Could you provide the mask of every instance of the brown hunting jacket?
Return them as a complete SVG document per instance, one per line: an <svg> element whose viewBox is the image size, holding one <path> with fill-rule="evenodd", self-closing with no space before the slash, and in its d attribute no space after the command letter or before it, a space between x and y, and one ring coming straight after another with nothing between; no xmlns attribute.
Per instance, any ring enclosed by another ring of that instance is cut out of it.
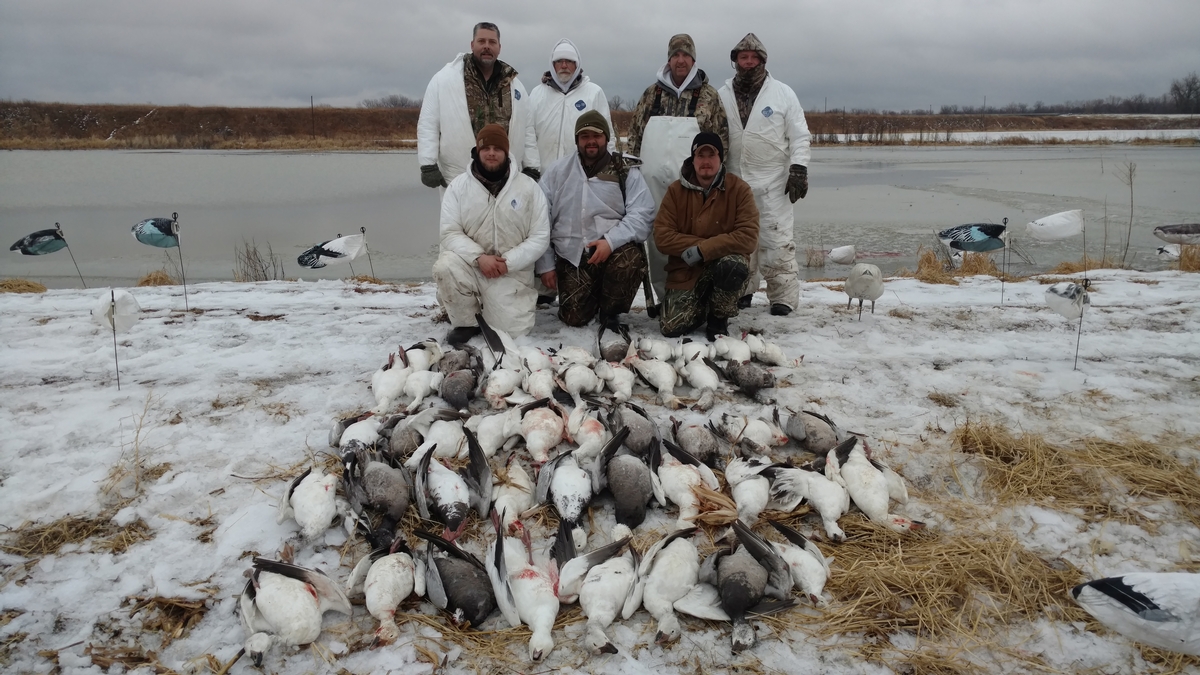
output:
<svg viewBox="0 0 1200 675"><path fill-rule="evenodd" d="M659 208L653 227L654 241L659 251L669 256L665 269L667 273L666 289L691 290L703 269L703 265L730 254L750 255L758 249L759 215L751 189L747 183L735 175L726 173L724 166L707 192L697 185L692 159L688 158L683 165L681 178L669 186ZM699 246L705 263L689 268L681 256L683 251L694 245Z"/></svg>

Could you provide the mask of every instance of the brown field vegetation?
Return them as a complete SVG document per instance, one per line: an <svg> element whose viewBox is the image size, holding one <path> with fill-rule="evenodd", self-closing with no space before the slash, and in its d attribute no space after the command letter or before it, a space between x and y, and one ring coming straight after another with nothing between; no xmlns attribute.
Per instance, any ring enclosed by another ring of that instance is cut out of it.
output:
<svg viewBox="0 0 1200 675"><path fill-rule="evenodd" d="M48 103L0 101L0 149L318 149L322 150L412 148L415 144L418 109L372 108L246 108ZM845 134L855 143L878 144L901 144L900 133L920 133L917 143L946 142L947 134L974 131L1012 131L1132 129L1153 130L1192 127L1195 123L1188 115L1151 117L1036 115L916 115L808 112L806 116L815 143L832 143L836 134ZM633 114L626 110L612 113L619 134L626 134Z"/></svg>

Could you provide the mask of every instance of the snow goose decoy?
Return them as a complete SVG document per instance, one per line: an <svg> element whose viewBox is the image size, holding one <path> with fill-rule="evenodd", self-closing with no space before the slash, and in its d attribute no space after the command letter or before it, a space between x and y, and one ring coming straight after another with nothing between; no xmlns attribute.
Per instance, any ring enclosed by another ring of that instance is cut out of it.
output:
<svg viewBox="0 0 1200 675"><path fill-rule="evenodd" d="M478 628L496 608L496 599L484 563L475 556L463 550L454 543L422 530L415 530L414 535L426 540L428 545L424 562L426 578L425 584L426 596L438 608L449 613L451 622L460 629L470 627ZM434 545L446 553L444 557L432 557Z"/></svg>
<svg viewBox="0 0 1200 675"><path fill-rule="evenodd" d="M1071 591L1072 596L1084 609L1107 627L1135 641L1170 651L1200 657L1200 573L1132 573L1121 576L1093 580L1074 587Z"/></svg>
<svg viewBox="0 0 1200 675"><path fill-rule="evenodd" d="M530 661L541 662L554 647L552 630L560 605L557 593L559 579L556 566L543 556L534 556L528 530L521 526L522 539L518 540L504 535L500 515L493 510L492 519L497 538L490 546L486 566L498 605L506 621L514 628L524 623L532 632L529 644Z"/></svg>
<svg viewBox="0 0 1200 675"><path fill-rule="evenodd" d="M321 269L334 262L348 262L358 257L365 248L365 234L348 235L343 237L339 234L337 238L314 245L301 253L297 258L297 263L302 267L313 269Z"/></svg>
<svg viewBox="0 0 1200 675"><path fill-rule="evenodd" d="M671 533L656 543L646 552L638 569L638 577L634 591L633 606L642 605L653 616L657 624L655 641L658 645L677 641L682 632L678 617L675 613L675 603L685 597L697 585L699 569L699 553L690 538L699 528L689 527Z"/></svg>
<svg viewBox="0 0 1200 675"><path fill-rule="evenodd" d="M399 638L399 629L395 622L395 614L400 604L414 592L419 596L424 596L426 589L426 572L423 561L416 559L402 537L396 537L388 548L375 549L356 564L346 582L347 595L355 594L361 586L368 612L380 622L371 648L393 644Z"/></svg>
<svg viewBox="0 0 1200 675"><path fill-rule="evenodd" d="M133 226L131 232L135 239L141 243L160 248L170 248L177 247L179 241L178 237L179 229L177 212L173 212L171 218L159 217L152 218L141 221Z"/></svg>
<svg viewBox="0 0 1200 675"><path fill-rule="evenodd" d="M342 478L344 493L355 513L361 516L364 508L369 507L384 514L378 528L367 537L376 548L388 545L394 536L394 529L409 508L412 480L407 471L384 460L381 454L355 441L348 445L342 456L343 470Z"/></svg>
<svg viewBox="0 0 1200 675"><path fill-rule="evenodd" d="M281 523L292 517L300 526L301 530L300 534L305 542L312 542L330 526L337 513L336 496L337 476L332 474L324 474L319 467L310 467L292 481L279 502L276 522Z"/></svg>
<svg viewBox="0 0 1200 675"><path fill-rule="evenodd" d="M770 500L768 508L790 513L806 501L820 516L827 535L833 542L845 541L845 534L836 521L850 509L850 496L845 487L820 473L802 468L785 465L775 465L763 469L762 475L770 481Z"/></svg>
<svg viewBox="0 0 1200 675"><path fill-rule="evenodd" d="M570 525L575 550L583 549L587 544L588 531L585 525L588 509L592 499L592 479L588 472L579 466L573 454L574 448L565 451L555 458L542 466L538 475L535 499L537 503L552 502L562 521Z"/></svg>
<svg viewBox="0 0 1200 675"><path fill-rule="evenodd" d="M937 237L945 245L952 250L981 253L1002 249L1006 245L1003 238L1007 227L1001 224L987 223L974 223L955 226L938 232Z"/></svg>
<svg viewBox="0 0 1200 675"><path fill-rule="evenodd" d="M831 261L837 264L846 265L850 265L854 264L856 257L856 250L854 244L834 248L829 251L828 256Z"/></svg>
<svg viewBox="0 0 1200 675"><path fill-rule="evenodd" d="M1045 290L1045 300L1050 309L1070 320L1080 319L1086 306L1090 305L1090 297L1087 291L1087 281L1083 285L1069 282L1063 282L1051 285Z"/></svg>
<svg viewBox="0 0 1200 675"><path fill-rule="evenodd" d="M807 596L815 606L823 606L825 603L821 596L825 584L830 573L829 561L812 541L796 530L780 522L770 521L771 525L788 540L788 544L769 542L788 567L794 586Z"/></svg>
<svg viewBox="0 0 1200 675"><path fill-rule="evenodd" d="M254 558L252 571L239 600L239 609L242 622L248 636L243 651L248 654L257 667L261 667L264 654L276 642L291 646L303 645L315 641L320 634L322 614L327 611L337 611L349 616L352 610L349 600L344 593L324 572L274 560Z"/></svg>
<svg viewBox="0 0 1200 675"><path fill-rule="evenodd" d="M874 466L859 446L857 437L852 436L828 454L826 464L826 475L836 481L840 478L855 505L872 521L896 532L906 532L923 528L924 523L889 513L888 508L891 491L888 479L883 472Z"/></svg>
<svg viewBox="0 0 1200 675"><path fill-rule="evenodd" d="M1180 245L1200 245L1200 223L1186 223L1184 224L1176 224L1157 227L1153 231L1154 236L1171 244Z"/></svg>
<svg viewBox="0 0 1200 675"><path fill-rule="evenodd" d="M874 314L875 302L883 293L883 280L881 271L877 266L864 263L858 263L851 270L844 285L844 289L848 296L847 310L855 299L859 300L858 312L859 320L861 320L862 309L864 300L869 300L871 304L871 313Z"/></svg>

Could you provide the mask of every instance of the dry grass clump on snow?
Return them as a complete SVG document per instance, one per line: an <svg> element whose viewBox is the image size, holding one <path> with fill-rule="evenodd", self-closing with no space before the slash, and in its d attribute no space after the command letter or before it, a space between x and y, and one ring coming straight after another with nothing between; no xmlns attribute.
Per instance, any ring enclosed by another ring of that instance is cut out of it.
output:
<svg viewBox="0 0 1200 675"><path fill-rule="evenodd" d="M162 633L162 647L164 648L174 640L186 636L193 626L199 623L208 611L204 600L191 600L183 598L149 597L135 597L129 598L134 604L128 615L132 617L141 612L145 612L142 621L142 630Z"/></svg>
<svg viewBox="0 0 1200 675"><path fill-rule="evenodd" d="M1049 274L1076 274L1087 270L1104 269L1123 269L1123 267L1118 259L1106 256L1101 259L1096 259L1086 255L1078 261L1063 261L1046 273Z"/></svg>
<svg viewBox="0 0 1200 675"><path fill-rule="evenodd" d="M134 544L154 538L153 530L140 518L121 527L112 522L115 511L111 510L94 517L66 516L48 524L26 523L7 533L6 542L0 545L0 550L27 558L39 558L57 553L62 547L96 539L93 550L110 552L115 554L123 552Z"/></svg>
<svg viewBox="0 0 1200 675"><path fill-rule="evenodd" d="M955 430L955 440L963 452L979 455L988 463L985 486L1001 502L1030 502L1059 510L1069 510L1085 518L1133 522L1152 530L1156 525L1138 509L1137 500L1167 500L1174 503L1183 517L1200 527L1200 474L1195 463L1185 463L1165 450L1163 446L1140 440L1120 442L1086 439L1069 447L1053 445L1040 435L1028 433L1017 436L1001 425L987 422L968 422Z"/></svg>
<svg viewBox="0 0 1200 675"><path fill-rule="evenodd" d="M963 255L962 264L954 271L954 276L970 276L985 275L998 277L1002 274L993 261L991 256L985 253L976 253L968 252Z"/></svg>
<svg viewBox="0 0 1200 675"><path fill-rule="evenodd" d="M1200 272L1200 245L1183 245L1180 247L1179 270L1187 272Z"/></svg>
<svg viewBox="0 0 1200 675"><path fill-rule="evenodd" d="M13 278L0 281L0 293L46 293L47 287L40 283L22 279Z"/></svg>
<svg viewBox="0 0 1200 675"><path fill-rule="evenodd" d="M826 256L824 251L820 249L808 248L805 252L805 266L808 268L824 268L826 263Z"/></svg>
<svg viewBox="0 0 1200 675"><path fill-rule="evenodd" d="M918 265L915 273L905 269L897 270L896 277L912 277L923 282L933 284L958 285L958 281L946 271L945 266L935 250L922 247L918 249Z"/></svg>
<svg viewBox="0 0 1200 675"><path fill-rule="evenodd" d="M165 269L160 269L149 273L143 276L137 281L136 286L141 287L177 285L178 281L171 276Z"/></svg>

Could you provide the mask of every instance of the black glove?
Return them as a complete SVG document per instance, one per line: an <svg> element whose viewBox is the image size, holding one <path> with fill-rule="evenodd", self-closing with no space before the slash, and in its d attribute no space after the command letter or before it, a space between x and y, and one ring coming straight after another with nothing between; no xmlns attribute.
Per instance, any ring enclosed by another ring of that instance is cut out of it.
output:
<svg viewBox="0 0 1200 675"><path fill-rule="evenodd" d="M526 167L522 169L522 173L523 173L531 178L535 181L540 180L541 173L538 169L531 167Z"/></svg>
<svg viewBox="0 0 1200 675"><path fill-rule="evenodd" d="M681 256L683 260L689 267L693 267L703 262L703 256L698 246L691 246L683 251Z"/></svg>
<svg viewBox="0 0 1200 675"><path fill-rule="evenodd" d="M438 166L434 165L420 166L421 174L421 180L424 185L431 188L446 187L447 184Z"/></svg>
<svg viewBox="0 0 1200 675"><path fill-rule="evenodd" d="M790 167L786 188L790 200L793 204L799 199L803 199L806 195L808 191L808 184L807 167L793 163Z"/></svg>

